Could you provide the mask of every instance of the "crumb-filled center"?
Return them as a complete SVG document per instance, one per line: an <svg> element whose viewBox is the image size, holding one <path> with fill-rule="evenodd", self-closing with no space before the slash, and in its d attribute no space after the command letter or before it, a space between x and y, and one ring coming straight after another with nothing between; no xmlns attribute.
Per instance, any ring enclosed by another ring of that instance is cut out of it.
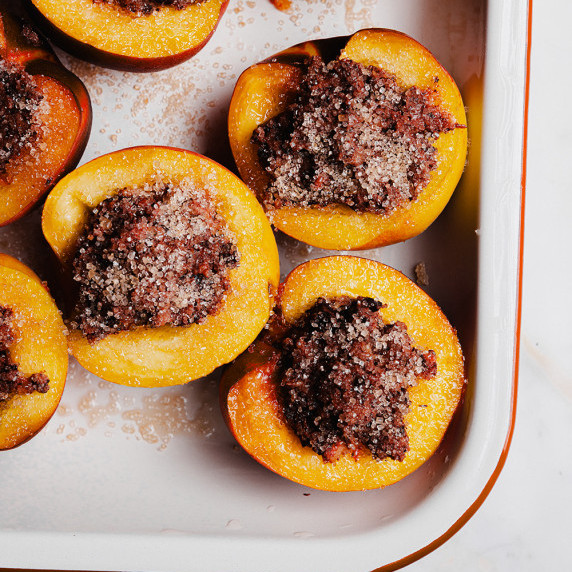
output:
<svg viewBox="0 0 572 572"><path fill-rule="evenodd" d="M436 375L437 367L434 351L415 348L403 322L384 323L379 311L384 306L381 302L365 297L342 297L330 300L321 298L296 322L271 343L280 350L276 373L279 379L278 396L286 421L304 445L310 447L327 461L335 461L347 449L357 458L362 450L369 450L375 459L381 460L387 457L402 461L410 447L404 419L410 404L408 389L417 384L419 379L428 379Z"/></svg>
<svg viewBox="0 0 572 572"><path fill-rule="evenodd" d="M0 306L0 403L5 402L15 395L30 394L33 392L46 393L49 389L49 380L46 374L42 372L33 374L29 376L22 374L17 364L14 363L10 355L10 348L16 341L16 332L14 326L14 312L10 307Z"/></svg>
<svg viewBox="0 0 572 572"><path fill-rule="evenodd" d="M344 204L359 212L387 214L417 198L428 183L438 161L437 150L433 144L438 136L459 126L450 115L440 108L432 90L415 87L401 88L394 76L384 70L345 59L325 63L318 57L312 57L309 62L292 102L285 110L256 129L251 140L256 145L260 164L268 174L270 181L261 199L268 210L286 207L322 207L332 204Z"/></svg>
<svg viewBox="0 0 572 572"><path fill-rule="evenodd" d="M83 233L79 240L77 253L73 261L74 279L80 285L73 326L80 329L91 343L107 335L141 326L156 327L167 325L184 326L200 322L219 311L230 288L229 271L238 266L240 256L232 234L207 193L185 181L174 183L158 181L123 190L101 202L91 213Z"/></svg>
<svg viewBox="0 0 572 572"><path fill-rule="evenodd" d="M25 149L31 147L38 137L37 112L42 96L38 91L33 77L26 73L22 67L16 64L0 59L0 180L5 176L9 163Z"/></svg>
<svg viewBox="0 0 572 572"><path fill-rule="evenodd" d="M148 16L154 12L166 7L170 7L177 10L181 10L191 5L200 3L206 0L91 0L97 4L108 4L117 8L134 16Z"/></svg>

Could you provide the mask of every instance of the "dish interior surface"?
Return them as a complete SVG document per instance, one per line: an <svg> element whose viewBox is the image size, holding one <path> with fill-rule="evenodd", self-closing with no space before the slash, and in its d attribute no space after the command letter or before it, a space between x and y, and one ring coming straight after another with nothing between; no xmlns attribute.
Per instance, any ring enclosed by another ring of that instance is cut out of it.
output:
<svg viewBox="0 0 572 572"><path fill-rule="evenodd" d="M224 425L218 406L218 372L187 386L161 389L134 389L111 384L94 377L72 360L67 386L58 411L40 435L22 447L0 454L0 470L3 482L0 497L2 566L109 569L171 569L170 563L188 553L197 556L177 569L206 571L232 561L233 569L258 570L272 547L290 547L291 555L272 569L303 569L312 551L330 550L323 563L312 562L312 570L331 569L334 561L343 569L368 570L405 556L443 534L477 498L498 463L509 427L513 386L511 346L514 340L520 198L513 195L523 145L502 152L510 154L504 190L482 182L483 152L491 159L496 149L516 140L522 126L508 124L508 135L486 120L485 51L508 56L490 76L503 75L503 65L520 71L511 80L516 91L522 88L520 53L500 48L501 31L490 24L493 12L519 30L527 9L508 2L504 11L482 0L386 0L382 2L359 0L295 1L289 12L279 12L267 0L233 2L209 44L194 59L164 72L140 75L105 70L62 55L62 59L87 85L94 104L94 130L82 163L110 151L134 145L157 144L194 149L232 168L226 133L226 111L236 79L247 66L306 39L344 35L365 27L388 27L405 32L429 48L457 82L467 105L470 149L466 171L446 210L428 230L408 242L357 254L384 262L414 278L414 266L423 261L429 277L428 291L458 331L466 359L468 385L464 402L437 453L410 477L381 491L327 494L292 483L261 467L237 446ZM55 278L46 247L41 239L37 212L0 231L0 250L19 257L48 280ZM302 261L330 254L278 234L282 276ZM218 555L222 540L238 548L234 557ZM500 286L493 278L497 268L505 269ZM24 550L25 542L38 542L39 551ZM149 556L152 546L163 558ZM492 317L481 309L486 303Z"/></svg>

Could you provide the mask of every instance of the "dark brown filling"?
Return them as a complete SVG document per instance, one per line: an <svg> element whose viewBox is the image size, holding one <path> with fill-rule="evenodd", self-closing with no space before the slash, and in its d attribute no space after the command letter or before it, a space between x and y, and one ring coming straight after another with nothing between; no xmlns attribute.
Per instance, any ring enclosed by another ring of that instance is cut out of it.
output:
<svg viewBox="0 0 572 572"><path fill-rule="evenodd" d="M427 184L437 164L437 151L432 144L439 135L460 126L434 103L432 90L413 87L403 90L391 74L374 66L365 66L350 60L334 60L327 64L317 57L310 59L306 73L296 91L295 99L287 109L257 128L251 139L258 147L258 155L261 165L270 176L270 182L261 199L267 210L295 206L305 207L344 204L359 212L388 213L416 198Z"/></svg>
<svg viewBox="0 0 572 572"><path fill-rule="evenodd" d="M25 147L29 147L38 137L38 127L36 123L36 114L42 95L38 92L33 78L20 66L0 59L0 178L6 175L7 167L11 160L19 155Z"/></svg>
<svg viewBox="0 0 572 572"><path fill-rule="evenodd" d="M428 379L436 375L437 365L433 350L423 351L414 347L404 324L400 322L385 324L377 310L385 306L380 302L366 297L351 298L341 297L331 300L321 298L297 322L270 342L281 352L276 371L281 383L277 393L287 422L299 438L302 444L310 447L327 461L335 461L345 450L349 450L356 458L365 447L378 461L387 457L402 461L410 447L404 419L409 407L408 388L416 385L419 378Z"/></svg>
<svg viewBox="0 0 572 572"><path fill-rule="evenodd" d="M29 394L35 391L41 393L46 393L49 389L49 379L45 373L36 373L29 376L25 376L20 372L18 367L12 360L10 356L9 350L15 341L16 335L13 326L13 322L14 314L12 309L8 307L0 306L0 403L4 402L11 398L14 394Z"/></svg>
<svg viewBox="0 0 572 572"><path fill-rule="evenodd" d="M200 3L206 0L91 0L95 3L102 3L112 5L135 16L146 16L165 7L170 7L181 10L191 5Z"/></svg>
<svg viewBox="0 0 572 572"><path fill-rule="evenodd" d="M155 181L140 187L122 189L114 196L101 202L91 213L84 232L79 241L77 254L73 262L74 278L80 285L73 326L80 329L91 343L107 335L140 326L157 327L165 325L184 326L203 321L206 317L219 311L230 285L229 271L238 265L240 256L230 234L207 194L184 182L174 184Z"/></svg>

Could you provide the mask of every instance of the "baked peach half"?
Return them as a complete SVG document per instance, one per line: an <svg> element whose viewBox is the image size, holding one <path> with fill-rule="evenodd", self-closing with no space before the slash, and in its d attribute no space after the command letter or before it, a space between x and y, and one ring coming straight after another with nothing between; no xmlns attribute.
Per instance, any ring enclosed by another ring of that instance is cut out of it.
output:
<svg viewBox="0 0 572 572"><path fill-rule="evenodd" d="M433 222L447 204L463 172L467 150L467 136L465 110L459 90L451 77L427 49L406 34L386 29L366 29L347 37L304 42L249 68L239 77L231 100L228 125L231 148L241 177L256 193L275 227L289 235L311 245L327 249L350 250L374 248L406 240L419 234Z"/></svg>
<svg viewBox="0 0 572 572"><path fill-rule="evenodd" d="M430 457L437 448L462 397L465 383L463 354L455 332L435 302L403 274L378 262L350 256L338 256L312 260L294 269L280 287L276 310L267 331L225 371L221 383L221 407L228 427L240 445L256 460L273 471L295 482L317 489L332 491L363 490L384 487L398 481L416 469Z"/></svg>
<svg viewBox="0 0 572 572"><path fill-rule="evenodd" d="M60 401L65 385L68 363L67 344L64 325L59 310L47 290L32 270L17 260L5 254L0 254L0 450L11 449L27 441L40 431L53 415Z"/></svg>
<svg viewBox="0 0 572 572"><path fill-rule="evenodd" d="M277 247L269 223L255 197L239 178L212 160L192 152L167 147L136 147L108 154L81 166L59 182L46 200L42 221L44 235L63 266L71 302L68 317L70 329L69 344L71 352L85 368L106 380L126 385L153 387L180 384L202 377L235 358L254 340L267 321L279 278Z"/></svg>
<svg viewBox="0 0 572 572"><path fill-rule="evenodd" d="M215 30L228 4L227 0L67 0L64 5L58 0L27 0L36 17L38 23L49 38L73 55L93 63L120 70L145 72L165 69L185 61L197 53L207 42Z"/></svg>
<svg viewBox="0 0 572 572"><path fill-rule="evenodd" d="M2 125L0 129L0 225L4 225L19 218L27 212L50 190L60 177L75 167L85 148L90 132L92 114L89 96L82 82L62 65L46 42L42 40L28 24L15 17L10 11L7 3L1 3L0 8L0 107L2 111Z"/></svg>

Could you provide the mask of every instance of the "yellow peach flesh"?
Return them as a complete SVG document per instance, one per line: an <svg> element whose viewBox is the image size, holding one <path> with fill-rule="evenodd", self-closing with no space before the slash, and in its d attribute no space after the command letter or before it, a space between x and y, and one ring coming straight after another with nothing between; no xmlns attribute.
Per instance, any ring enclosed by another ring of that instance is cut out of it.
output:
<svg viewBox="0 0 572 572"><path fill-rule="evenodd" d="M67 0L64 8L60 0L31 0L37 9L56 27L65 34L76 40L106 52L122 56L137 58L155 58L166 57L193 49L207 40L218 22L225 0L209 0L191 5L181 10L177 10L171 7L164 7L148 16L136 17L109 4L103 3L95 3L91 0Z"/></svg>
<svg viewBox="0 0 572 572"><path fill-rule="evenodd" d="M253 353L245 354L230 367L223 379L223 412L233 434L246 451L262 464L286 478L313 488L334 491L360 490L383 487L399 480L419 467L438 447L462 395L464 384L464 369L462 352L454 331L434 301L402 274L382 264L356 257L333 257L309 261L293 271L281 288L280 306L287 321L293 321L314 304L318 297L369 296L388 304L380 312L386 322L403 321L415 346L435 350L438 367L437 376L423 381L409 390L411 405L405 420L411 448L402 462L390 459L377 461L368 453L364 453L356 460L348 453L334 463L327 463L309 448L302 446L299 440L283 421L275 394L276 384L267 347L257 344Z"/></svg>
<svg viewBox="0 0 572 572"><path fill-rule="evenodd" d="M23 374L30 375L34 373L45 372L50 381L48 393L35 393L27 395L15 395L0 405L0 449L10 449L26 441L37 433L48 421L56 409L64 389L68 362L67 345L64 326L57 307L47 291L34 273L17 261L5 255L0 255L0 305L11 308L14 313L14 324L17 336L17 340L10 349L10 356Z"/></svg>
<svg viewBox="0 0 572 572"><path fill-rule="evenodd" d="M69 263L89 213L93 207L122 188L136 186L148 181L158 172L175 182L187 178L195 185L207 191L235 239L241 257L239 266L230 272L231 285L222 309L199 324L183 327L141 328L108 336L92 345L77 331L72 331L69 340L72 353L86 369L107 380L127 385L156 386L179 384L207 375L217 367L232 360L250 344L267 321L271 303L269 290L275 290L279 277L278 255L274 237L262 209L248 188L234 175L216 163L194 153L167 148L141 147L117 152L99 158L81 167L60 181L47 199L43 215L44 234L57 256L64 264Z"/></svg>
<svg viewBox="0 0 572 572"><path fill-rule="evenodd" d="M30 208L46 191L60 174L76 142L80 121L80 113L75 98L68 88L50 77L39 75L35 77L38 88L44 99L39 108L38 120L40 125L38 141L33 145L33 150L24 152L12 160L7 171L7 183L0 182L0 225L6 224Z"/></svg>
<svg viewBox="0 0 572 572"><path fill-rule="evenodd" d="M467 144L467 129L458 128L439 136L435 143L438 153L438 164L428 184L416 200L388 215L357 213L344 205L333 205L323 208L288 207L275 210L270 214L273 225L289 235L311 245L327 249L352 250L372 248L405 240L419 234L431 224L447 204L464 169ZM232 150L241 176L260 196L268 183L268 178L258 162L256 146L249 140L256 127L283 111L291 101L300 72L296 66L280 61L284 54L277 54L275 62L255 65L245 71L240 77L234 92L229 113L229 134ZM424 47L404 34L389 30L366 30L352 35L340 56L364 64L380 67L395 75L402 88L414 86L435 90L440 107L451 114L458 124L467 125L462 98L452 78ZM316 55L310 49L306 47L307 55ZM296 53L303 51L301 46Z"/></svg>

